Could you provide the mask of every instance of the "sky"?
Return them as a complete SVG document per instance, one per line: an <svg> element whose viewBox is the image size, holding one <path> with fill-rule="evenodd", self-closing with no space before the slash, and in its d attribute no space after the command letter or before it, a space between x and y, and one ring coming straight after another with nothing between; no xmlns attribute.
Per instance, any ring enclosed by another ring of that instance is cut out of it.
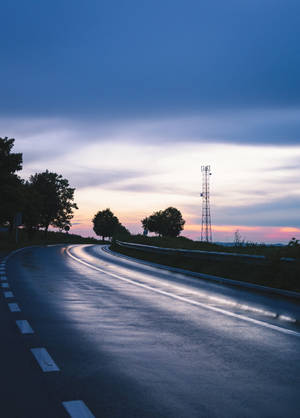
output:
<svg viewBox="0 0 300 418"><path fill-rule="evenodd" d="M201 165L211 165L211 207L214 241L232 241L237 228L245 241L266 242L286 242L294 236L300 237L299 207L300 197L300 6L299 0L200 0L104 1L54 0L49 2L14 0L7 2L1 0L0 135L16 138L15 150L23 153L23 178L46 169L63 174L76 189L75 200L80 208L75 214L71 232L93 237L91 219L97 211L109 207L132 233L142 232L140 220L154 211L174 206L181 211L186 222L184 235L197 240L201 234Z"/></svg>

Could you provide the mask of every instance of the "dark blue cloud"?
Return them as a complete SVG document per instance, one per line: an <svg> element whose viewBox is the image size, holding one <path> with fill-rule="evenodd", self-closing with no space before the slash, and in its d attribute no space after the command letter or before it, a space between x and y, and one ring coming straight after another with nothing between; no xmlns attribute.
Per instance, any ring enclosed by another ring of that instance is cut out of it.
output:
<svg viewBox="0 0 300 418"><path fill-rule="evenodd" d="M193 112L253 108L273 108L296 107L300 105L300 54L299 50L300 28L299 22L300 4L298 0L253 0L248 2L237 0L200 0L104 1L54 0L50 2L12 0L1 4L1 48L0 85L1 93L0 110L2 115L56 116L106 118L178 114L189 114ZM299 141L299 127L292 124L277 129L271 126L272 142L282 142L284 134L293 142ZM264 131L262 137L267 138Z"/></svg>
<svg viewBox="0 0 300 418"><path fill-rule="evenodd" d="M212 222L217 225L233 225L256 226L285 227L300 227L299 215L300 197L297 196L293 197L289 196L270 201L266 201L263 203L257 203L241 206L232 206L212 207ZM194 212L195 214L199 213L199 207L194 207L190 206L185 208L190 210L190 213ZM196 223L201 223L201 218L196 216L193 221Z"/></svg>

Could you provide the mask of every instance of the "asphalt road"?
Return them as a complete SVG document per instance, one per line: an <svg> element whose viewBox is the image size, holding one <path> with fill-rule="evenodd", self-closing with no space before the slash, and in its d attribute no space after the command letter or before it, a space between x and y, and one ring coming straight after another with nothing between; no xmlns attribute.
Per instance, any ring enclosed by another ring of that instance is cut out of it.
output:
<svg viewBox="0 0 300 418"><path fill-rule="evenodd" d="M26 249L17 253L0 265L3 286L0 306L2 337L0 350L2 362L0 405L0 416L4 418L65 417L120 417L124 418L165 417L239 417L297 417L300 409L300 312L299 301L216 284L136 263L103 251L102 247L80 245L71 247L59 246ZM52 358L42 358L42 365L53 371L43 371L32 350L43 347ZM32 329L32 334L22 334L16 320L26 320ZM16 303L20 311L12 312L9 303ZM3 292L13 292L9 297Z"/></svg>

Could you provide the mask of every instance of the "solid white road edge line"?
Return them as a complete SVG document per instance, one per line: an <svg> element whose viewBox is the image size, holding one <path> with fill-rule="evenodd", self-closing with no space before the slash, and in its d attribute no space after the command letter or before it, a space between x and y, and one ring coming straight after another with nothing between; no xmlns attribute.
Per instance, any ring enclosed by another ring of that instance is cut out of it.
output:
<svg viewBox="0 0 300 418"><path fill-rule="evenodd" d="M16 303L8 303L8 306L11 312L21 312L21 310L18 304Z"/></svg>
<svg viewBox="0 0 300 418"><path fill-rule="evenodd" d="M295 318L279 315L278 313L256 308L252 306L236 303L238 302L232 302L222 298L213 296L209 296L208 299L211 301L215 301L220 302L227 305L227 306L236 307L243 310L247 312L251 312L278 319L294 323L298 322ZM130 261L129 263L146 265L148 267L160 268L161 270L162 266L160 265L156 265L152 263L148 262L144 262L141 260L134 260L133 258L113 252L105 247L102 247L102 251L110 257L116 257ZM173 267L171 271L176 271ZM186 273L180 272L182 275ZM203 292L199 292L200 295ZM166 268L163 269L166 270ZM226 280L228 279L223 279Z"/></svg>
<svg viewBox="0 0 300 418"><path fill-rule="evenodd" d="M13 292L9 291L5 291L4 293L4 297L7 298L14 298L14 296Z"/></svg>
<svg viewBox="0 0 300 418"><path fill-rule="evenodd" d="M32 348L31 351L32 353L36 359L39 365L44 372L49 372L60 371L60 370L45 348Z"/></svg>
<svg viewBox="0 0 300 418"><path fill-rule="evenodd" d="M274 294L278 295L291 297L295 298L300 299L300 295L298 292L268 287L247 282L235 280L223 277L217 276L213 276L203 273L199 273L188 270L183 269L164 265L152 262L134 258L123 254L111 251L106 244L104 247L103 245L101 250L115 257L124 258L134 263L138 264L142 264L147 266L178 273L211 281L227 285L240 287L248 289L252 289L269 294Z"/></svg>
<svg viewBox="0 0 300 418"><path fill-rule="evenodd" d="M95 418L95 417L88 408L83 401L79 400L73 400L75 401L70 401L62 402L63 405L69 414L71 418Z"/></svg>
<svg viewBox="0 0 300 418"><path fill-rule="evenodd" d="M32 328L28 322L27 320L17 320L16 323L19 329L22 334L33 334L34 332Z"/></svg>
<svg viewBox="0 0 300 418"><path fill-rule="evenodd" d="M133 281L135 280L128 279L113 273L104 270L98 267L92 265L76 257L70 253L69 248L73 248L73 246L66 249L66 253L72 258L78 262L100 272L105 273L105 274L118 279L146 289L187 303L197 306L232 317L245 321L286 334L295 336L300 338L300 333L284 328L271 324L238 314L228 311L222 309L214 306L207 305L203 303L194 301L181 296L175 295L165 291L153 288L150 286Z"/></svg>

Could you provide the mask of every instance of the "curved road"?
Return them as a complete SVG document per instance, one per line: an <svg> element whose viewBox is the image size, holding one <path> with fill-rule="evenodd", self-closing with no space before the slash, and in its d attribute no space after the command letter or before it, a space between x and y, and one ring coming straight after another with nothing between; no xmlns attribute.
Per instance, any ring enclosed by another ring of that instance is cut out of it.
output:
<svg viewBox="0 0 300 418"><path fill-rule="evenodd" d="M89 245L26 248L10 257L5 266L9 287L3 288L3 292L12 291L13 297L6 297L5 303L17 303L21 312L6 312L11 321L26 320L35 333L22 335L16 339L24 356L28 373L32 373L31 384L39 387L41 403L39 411L45 409L42 417L120 417L124 418L165 417L231 417L296 417L300 409L300 302L289 298L268 295L209 282L145 265L111 253L105 247ZM43 373L30 349L45 347L59 370ZM29 402L21 416L7 413L5 417L41 417L41 412L31 412ZM81 400L85 405L64 404L75 400ZM14 325L12 333L20 330ZM16 404L19 395L15 393Z"/></svg>

